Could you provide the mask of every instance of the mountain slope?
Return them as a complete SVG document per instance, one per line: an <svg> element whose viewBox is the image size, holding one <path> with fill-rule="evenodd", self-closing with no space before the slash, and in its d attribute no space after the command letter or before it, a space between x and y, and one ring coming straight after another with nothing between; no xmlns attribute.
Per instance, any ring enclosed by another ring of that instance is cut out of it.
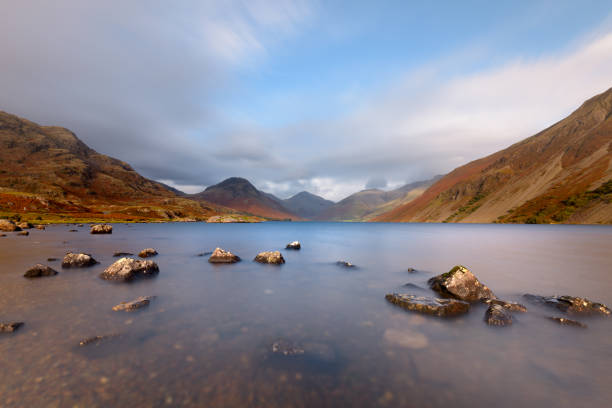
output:
<svg viewBox="0 0 612 408"><path fill-rule="evenodd" d="M396 208L376 218L375 221L449 222L492 222L537 223L561 222L574 223L612 223L612 196L609 188L612 177L612 89L588 100L568 117L535 135L498 152L455 169L432 186L414 201Z"/></svg>
<svg viewBox="0 0 612 408"><path fill-rule="evenodd" d="M283 200L283 205L293 213L305 219L313 219L325 210L334 205L334 202L325 199L321 197L305 191L296 194L288 199Z"/></svg>
<svg viewBox="0 0 612 408"><path fill-rule="evenodd" d="M0 111L0 213L68 213L82 217L93 214L101 218L136 219L163 219L189 217L207 217L218 213L208 205L183 199L160 183L142 177L127 163L98 153L86 145L66 128L43 126L7 113Z"/></svg>
<svg viewBox="0 0 612 408"><path fill-rule="evenodd" d="M424 192L427 187L432 184L434 179L426 181L422 181L411 183L391 191L384 191L377 189L368 189L352 194L319 214L316 218L320 220L337 221L359 221L368 220L396 206L409 202L417 197Z"/></svg>
<svg viewBox="0 0 612 408"><path fill-rule="evenodd" d="M269 218L297 220L301 218L286 208L285 208L281 200L270 194L260 191L256 188L246 179L237 177L232 177L207 188L202 192L189 196L195 199L202 200L228 207L238 211Z"/></svg>

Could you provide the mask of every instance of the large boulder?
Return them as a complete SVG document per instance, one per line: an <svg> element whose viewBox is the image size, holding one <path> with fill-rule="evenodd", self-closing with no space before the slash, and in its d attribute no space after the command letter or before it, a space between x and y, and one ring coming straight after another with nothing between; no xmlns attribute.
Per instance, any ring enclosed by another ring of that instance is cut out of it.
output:
<svg viewBox="0 0 612 408"><path fill-rule="evenodd" d="M505 308L499 304L491 304L488 308L485 314L485 321L488 325L499 326L508 326L512 324L512 316L509 309Z"/></svg>
<svg viewBox="0 0 612 408"><path fill-rule="evenodd" d="M90 228L90 233L93 234L112 234L113 227L111 225L107 224L95 224L97 225L92 225Z"/></svg>
<svg viewBox="0 0 612 408"><path fill-rule="evenodd" d="M533 303L540 304L556 308L562 311L570 314L585 315L598 315L609 316L611 312L610 308L603 304L584 298L569 296L542 296L529 294L525 294L524 298Z"/></svg>
<svg viewBox="0 0 612 408"><path fill-rule="evenodd" d="M21 228L14 223L13 221L5 219L0 219L0 231L12 232L15 231L21 231Z"/></svg>
<svg viewBox="0 0 612 408"><path fill-rule="evenodd" d="M441 299L429 297L421 297L412 295L392 293L385 296L386 300L405 309L431 315L443 317L448 317L463 314L468 312L470 308L470 304L461 300L449 299Z"/></svg>
<svg viewBox="0 0 612 408"><path fill-rule="evenodd" d="M240 257L230 252L217 247L212 253L207 262L214 263L235 263L241 261Z"/></svg>
<svg viewBox="0 0 612 408"><path fill-rule="evenodd" d="M150 301L154 299L154 296L142 296L132 301L126 302L122 302L118 305L115 306L111 309L114 311L133 311L138 309L143 308L149 305Z"/></svg>
<svg viewBox="0 0 612 408"><path fill-rule="evenodd" d="M87 267L92 266L98 263L90 254L79 253L75 253L69 252L64 257L62 261L62 267L64 268L83 267Z"/></svg>
<svg viewBox="0 0 612 408"><path fill-rule="evenodd" d="M138 260L125 257L118 260L104 270L100 277L107 280L128 281L141 277L151 277L157 275L159 272L159 267L155 262L148 260Z"/></svg>
<svg viewBox="0 0 612 408"><path fill-rule="evenodd" d="M286 263L282 255L279 251L265 251L258 254L254 259L256 262L268 264L275 264L277 265Z"/></svg>
<svg viewBox="0 0 612 408"><path fill-rule="evenodd" d="M301 249L301 245L299 241L294 241L286 245L286 249L290 249L297 250Z"/></svg>
<svg viewBox="0 0 612 408"><path fill-rule="evenodd" d="M140 253L138 255L139 257L144 258L151 257L157 255L158 253L155 249L151 248L147 248L140 251Z"/></svg>
<svg viewBox="0 0 612 408"><path fill-rule="evenodd" d="M454 267L448 272L429 279L428 283L432 289L445 297L454 298L465 301L474 302L487 298L492 299L496 299L496 297L490 289L479 281L473 273L464 266L459 265Z"/></svg>
<svg viewBox="0 0 612 408"><path fill-rule="evenodd" d="M40 264L36 264L36 265L29 269L25 272L24 277L29 278L33 278L49 276L53 276L59 273L48 266Z"/></svg>
<svg viewBox="0 0 612 408"><path fill-rule="evenodd" d="M13 322L9 323L0 323L0 333L14 332L15 331L21 327L24 323L22 322Z"/></svg>

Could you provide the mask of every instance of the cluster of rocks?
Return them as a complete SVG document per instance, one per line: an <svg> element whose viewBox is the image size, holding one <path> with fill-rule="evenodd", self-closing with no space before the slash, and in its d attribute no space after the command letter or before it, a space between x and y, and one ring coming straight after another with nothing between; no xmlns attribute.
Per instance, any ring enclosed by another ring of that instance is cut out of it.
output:
<svg viewBox="0 0 612 408"><path fill-rule="evenodd" d="M447 317L460 315L466 313L470 310L470 304L481 303L488 306L483 320L490 326L510 326L513 322L513 313L518 312L522 313L527 312L527 308L521 304L498 299L491 289L481 283L471 271L463 266L459 265L452 268L449 272L433 277L428 280L429 287L443 298L417 296L410 294L404 294L392 293L385 296L387 301L404 309L437 316ZM583 298L568 296L541 296L528 294L523 297L530 302L552 307L565 313L577 315L598 315L609 316L611 312L608 306ZM562 325L580 327L587 327L583 323L562 317L550 317L550 319ZM414 271L409 267L409 272Z"/></svg>
<svg viewBox="0 0 612 408"><path fill-rule="evenodd" d="M46 229L44 225L35 225L29 222L21 222L17 223L11 220L7 219L0 219L0 231L7 232L17 232L17 235L26 236L30 234L26 230L34 228L42 230ZM0 234L0 236L6 236L6 234Z"/></svg>
<svg viewBox="0 0 612 408"><path fill-rule="evenodd" d="M210 255L208 262L215 264L235 263L241 261L241 258L237 255L229 251L217 247ZM259 263L280 265L285 263L285 260L280 251L264 251L259 253L255 256L254 261ZM300 242L294 241L286 245L286 249L300 250L301 246ZM197 255L202 257L205 253Z"/></svg>
<svg viewBox="0 0 612 408"><path fill-rule="evenodd" d="M90 233L93 234L112 234L113 227L111 225L107 224L95 224L90 226Z"/></svg>

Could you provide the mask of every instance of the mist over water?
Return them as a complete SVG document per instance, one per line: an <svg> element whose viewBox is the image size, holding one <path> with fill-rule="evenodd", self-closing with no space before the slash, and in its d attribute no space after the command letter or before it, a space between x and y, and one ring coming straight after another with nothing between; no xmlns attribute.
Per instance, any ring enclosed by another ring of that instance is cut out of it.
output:
<svg viewBox="0 0 612 408"><path fill-rule="evenodd" d="M51 226L45 231L32 230L27 238L12 234L0 240L0 322L25 321L25 325L14 334L0 334L0 407L43 406L146 406L271 407L474 406L580 406L605 407L612 399L609 381L612 368L612 318L577 318L590 326L586 329L559 326L546 318L563 313L524 302L524 293L581 296L610 305L612 301L612 227L600 226L319 223L267 223L255 224L214 224L192 223L114 225L113 235L90 235L86 226L69 233L73 226ZM469 314L453 319L430 317L400 309L385 301L384 294L394 292L436 296L427 288L427 279L463 263L501 299L525 303L529 312L515 315L512 327L488 327L483 320L486 307L474 304ZM117 251L137 252L146 247L158 249L159 276L127 284L104 281L97 276L116 259L111 256ZM88 269L60 269L61 258L68 250L90 253L101 263ZM201 254L217 247L233 251L244 259L233 265L211 265ZM113 312L113 305L147 295L157 295L148 308L131 313ZM257 252L280 249L287 262L281 266L252 263ZM53 277L28 280L22 274L36 263L47 264L61 272ZM280 338L304 348L302 355L286 356L271 353L273 343ZM80 339L107 334L118 335L96 346L78 347ZM297 239L303 244L300 251L285 250L284 245ZM343 268L334 263L339 260L351 261L358 268ZM46 262L50 256L60 261Z"/></svg>

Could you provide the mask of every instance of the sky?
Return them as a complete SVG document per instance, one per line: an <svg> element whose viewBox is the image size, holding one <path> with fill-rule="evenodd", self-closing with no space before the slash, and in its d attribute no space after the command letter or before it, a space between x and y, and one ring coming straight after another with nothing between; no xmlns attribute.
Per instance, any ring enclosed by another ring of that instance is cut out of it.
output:
<svg viewBox="0 0 612 408"><path fill-rule="evenodd" d="M0 0L0 109L44 125L59 125L73 130L81 140L99 152L127 161L141 174L193 194L232 175L248 178L259 188L285 199L303 189L335 201L366 187L388 189L449 172L456 167L506 147L566 117L585 100L612 87L612 3L608 1L461 1L412 2L408 1L228 0L148 0L85 2L78 0Z"/></svg>

